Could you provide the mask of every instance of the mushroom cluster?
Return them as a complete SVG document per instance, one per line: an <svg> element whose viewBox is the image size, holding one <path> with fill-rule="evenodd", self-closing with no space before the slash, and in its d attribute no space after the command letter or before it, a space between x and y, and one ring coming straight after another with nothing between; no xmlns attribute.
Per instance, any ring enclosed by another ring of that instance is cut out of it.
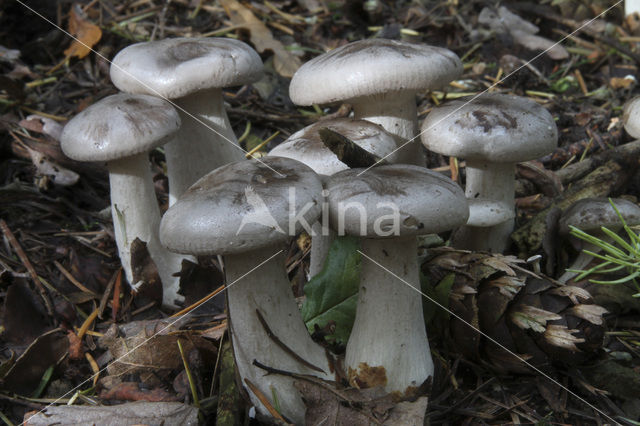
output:
<svg viewBox="0 0 640 426"><path fill-rule="evenodd" d="M418 133L415 92L443 87L462 73L461 59L447 49L393 40L375 39L350 43L309 61L298 70L291 81L290 96L297 105L349 102L355 117L322 121L300 130L260 160L246 160L226 116L221 89L256 81L263 71L260 56L244 43L232 39L180 38L135 44L118 53L111 69L112 82L126 94L110 96L89 108L68 123L62 137L63 150L71 157L84 161L107 161L111 175L113 220L120 257L130 284L133 280L130 246L135 237L146 242L164 285L164 304L175 307L182 259L203 255L223 255L230 329L239 376L278 407L285 417L297 424L304 424L304 404L289 375L267 374L263 367L333 379L333 358L310 337L299 312L286 271L283 247L300 231L312 234L311 275L319 273L334 234L359 236L363 258L355 323L345 351L349 381L360 388L381 385L388 391L405 397L416 392L434 372L423 316L420 289L417 235L455 230L453 244L476 250L503 251L514 224L514 164L546 154L558 141L553 117L537 103L515 96L489 94L473 99L462 99L434 108L423 124L422 144L430 150L467 159L466 193L453 181L424 167L423 147L413 141ZM325 146L318 133L324 127L339 133L387 163L366 169L350 169ZM147 151L165 143L170 205L162 220L152 186ZM268 408L252 390L248 396L260 412L268 416Z"/></svg>

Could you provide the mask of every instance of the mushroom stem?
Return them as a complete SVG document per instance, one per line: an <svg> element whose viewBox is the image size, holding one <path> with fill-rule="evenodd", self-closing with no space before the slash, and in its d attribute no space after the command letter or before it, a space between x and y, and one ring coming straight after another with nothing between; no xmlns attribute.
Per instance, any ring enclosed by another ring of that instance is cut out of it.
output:
<svg viewBox="0 0 640 426"><path fill-rule="evenodd" d="M515 163L492 163L485 161L472 160L466 159L466 179L465 194L468 200L483 199L503 203L513 211L515 210ZM464 226L457 230L453 238L454 247L477 251L488 251L496 253L502 253L508 245L510 235L514 226L514 220L510 219L495 226L487 227Z"/></svg>
<svg viewBox="0 0 640 426"><path fill-rule="evenodd" d="M303 424L305 409L302 399L293 386L294 378L273 374L267 375L265 371L251 364L256 360L265 365L293 373L314 375L326 379L331 380L328 358L323 348L312 341L307 329L303 322L287 277L284 257L280 244L235 255L224 255L227 289L227 296L229 316L232 322L230 328L236 362L240 376L251 380L270 400L275 391L282 413L296 424ZM280 346L268 335L255 310L259 310L262 316L275 336L294 353L306 361L323 370L325 374L304 365L291 354ZM259 411L268 415L266 409L255 395L249 392L252 401ZM259 265L267 259L275 255L278 251L282 252L262 265Z"/></svg>
<svg viewBox="0 0 640 426"><path fill-rule="evenodd" d="M406 145L407 141L413 139L417 134L418 125L417 120L417 109L414 91L407 92L394 92L365 97L351 101L356 119L364 119L380 125L395 137L397 146L401 148L397 151L397 163L425 166L425 157L419 140L414 140Z"/></svg>
<svg viewBox="0 0 640 426"><path fill-rule="evenodd" d="M176 300L181 301L184 297L178 294L179 286L179 278L172 275L181 271L183 259L188 259L193 261L191 256L180 255L170 252L161 246L159 239L160 210L158 206L149 165L147 152L108 162L111 196L111 206L115 237L119 255L126 277L130 284L134 287L131 259L131 244L137 238L146 243L148 251L155 264L163 286L163 305L170 307L176 307Z"/></svg>
<svg viewBox="0 0 640 426"><path fill-rule="evenodd" d="M601 248L593 244L583 240L583 245L582 250L571 265L557 280L560 283L564 284L579 274L579 273L569 271L569 269L574 270L583 270L595 259L592 255L585 253L584 249L596 253L600 253ZM610 244L613 241L607 234L597 235L602 240Z"/></svg>
<svg viewBox="0 0 640 426"><path fill-rule="evenodd" d="M347 345L345 362L348 372L350 382L368 386L384 385L387 392L399 392L403 394L421 385L428 377L433 375L433 365L423 317L422 299L415 289L419 289L419 270L417 256L417 240L415 236L390 239L362 239L362 251L365 256L375 260L379 265L367 258L363 258L355 322ZM381 368L375 372L370 368Z"/></svg>
<svg viewBox="0 0 640 426"><path fill-rule="evenodd" d="M328 227L323 226L322 222L318 221L312 225L312 238L310 256L309 276L313 277L322 271L331 245L336 237L336 232Z"/></svg>
<svg viewBox="0 0 640 426"><path fill-rule="evenodd" d="M169 205L173 205L179 196L187 190L196 180L220 166L231 162L244 160L244 151L239 147L225 110L221 89L209 89L196 92L173 101L177 103L182 125L174 140L164 146L169 184Z"/></svg>

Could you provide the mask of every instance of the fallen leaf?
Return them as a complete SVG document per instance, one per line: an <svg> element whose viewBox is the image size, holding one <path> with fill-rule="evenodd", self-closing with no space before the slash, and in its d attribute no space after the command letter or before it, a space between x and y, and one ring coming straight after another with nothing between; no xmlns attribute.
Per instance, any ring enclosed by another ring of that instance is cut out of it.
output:
<svg viewBox="0 0 640 426"><path fill-rule="evenodd" d="M68 30L75 38L72 43L64 52L67 58L72 57L76 57L80 59L86 57L89 53L94 45L101 39L102 33L101 29L97 26L86 20L82 16L82 12L79 4L74 4L71 10L68 25Z"/></svg>
<svg viewBox="0 0 640 426"><path fill-rule="evenodd" d="M478 18L480 23L488 26L495 32L504 34L505 33L509 34L515 42L530 50L543 50L550 57L555 60L561 60L569 57L569 53L563 46L559 45L552 41L541 36L535 35L540 30L537 26L523 19L510 11L506 7L502 6L496 12L490 8L486 7L482 10Z"/></svg>
<svg viewBox="0 0 640 426"><path fill-rule="evenodd" d="M258 19L251 11L235 0L219 0L234 25L245 27L250 33L250 38L255 47L258 52L262 53L267 50L271 50L274 55L274 68L280 75L290 79L301 65L300 59L285 49L281 42L275 39L270 31L263 22Z"/></svg>
<svg viewBox="0 0 640 426"><path fill-rule="evenodd" d="M97 424L108 426L143 424L148 425L169 424L198 425L198 407L176 402L134 402L109 406L83 406L65 405L57 406L51 405L39 412L29 412L24 415L24 425L78 424L88 425Z"/></svg>
<svg viewBox="0 0 640 426"><path fill-rule="evenodd" d="M357 239L349 237L339 237L332 243L324 266L321 272L310 280L304 288L306 298L302 308L303 319L309 330L313 332L316 325L322 329L331 321L335 322L335 331L328 335L338 343L346 343L354 321L360 273L360 256L357 251L358 243Z"/></svg>

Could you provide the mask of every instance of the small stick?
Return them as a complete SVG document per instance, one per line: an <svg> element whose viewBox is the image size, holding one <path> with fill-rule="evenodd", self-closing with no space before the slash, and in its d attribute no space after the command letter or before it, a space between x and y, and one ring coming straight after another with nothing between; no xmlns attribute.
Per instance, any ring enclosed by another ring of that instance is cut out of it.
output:
<svg viewBox="0 0 640 426"><path fill-rule="evenodd" d="M98 295L86 287L81 283L67 270L57 261L55 259L53 262L57 269L74 285L83 292L89 293L91 295L96 298L98 298Z"/></svg>
<svg viewBox="0 0 640 426"><path fill-rule="evenodd" d="M274 334L269 327L266 321L259 310L256 308L256 313L260 322L268 336L273 342L287 353L297 361L301 363L307 367L313 370L318 372L325 373L322 369L316 366L305 360L291 349Z"/></svg>
<svg viewBox="0 0 640 426"><path fill-rule="evenodd" d="M256 385L251 382L248 378L243 379L249 388L256 396L269 412L273 417L279 420L288 424L291 424L291 422L287 421L272 405L265 395L260 391Z"/></svg>
<svg viewBox="0 0 640 426"><path fill-rule="evenodd" d="M31 277L39 291L45 305L48 314L53 317L54 313L50 299L33 266L15 237L4 220L5 219L0 219L0 227L3 233L28 271Z"/></svg>

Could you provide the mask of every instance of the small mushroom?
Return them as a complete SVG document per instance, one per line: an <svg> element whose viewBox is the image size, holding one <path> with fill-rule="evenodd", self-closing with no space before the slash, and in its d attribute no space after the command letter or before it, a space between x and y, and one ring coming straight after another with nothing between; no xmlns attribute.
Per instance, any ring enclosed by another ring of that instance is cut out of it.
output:
<svg viewBox="0 0 640 426"><path fill-rule="evenodd" d="M624 127L628 134L632 137L637 139L640 138L640 96L638 96L626 102L623 108L623 114L622 119Z"/></svg>
<svg viewBox="0 0 640 426"><path fill-rule="evenodd" d="M150 255L157 267L163 286L163 304L172 307L176 306L175 300L183 298L178 294L179 278L172 275L181 271L182 260L191 258L169 252L161 246L158 237L158 230L160 222L160 212L155 194L148 157L148 151L169 142L180 126L180 117L169 103L154 96L120 94L107 97L89 107L70 120L64 128L60 139L63 152L70 158L80 161L106 161L109 172L111 205L115 237L119 254L127 280L134 286L131 259L131 244L137 238L146 243Z"/></svg>
<svg viewBox="0 0 640 426"><path fill-rule="evenodd" d="M341 235L347 234L361 237L362 264L355 322L347 345L345 362L351 384L361 387L385 386L386 391L409 395L434 373L422 310L416 236L450 230L465 223L468 217L468 206L462 190L450 179L424 168L411 165L386 165L373 168L363 173L363 169L352 169L339 172L328 179L327 186L331 226Z"/></svg>
<svg viewBox="0 0 640 426"><path fill-rule="evenodd" d="M196 182L163 216L160 229L161 242L172 251L198 255L224 255L230 329L236 362L241 378L250 380L275 406L272 396L277 396L281 412L296 424L302 424L304 420L304 405L300 396L293 386L293 378L277 374L268 374L253 364L254 359L267 366L299 374L311 374L330 380L328 359L323 348L312 341L296 304L287 275L283 250L291 237L317 220L321 211L322 185L317 175L308 167L292 159L276 157L265 157L259 162L254 160L231 163L214 170ZM254 393L248 390L251 400L262 414L268 415L267 410ZM275 338L284 344L288 350L276 343Z"/></svg>
<svg viewBox="0 0 640 426"><path fill-rule="evenodd" d="M433 109L422 125L422 143L428 149L437 153L466 159L466 181L465 192L468 199L483 202L500 203L508 208L511 213L507 215L496 212L496 219L510 216L510 218L496 225L484 227L475 225L475 214L470 215L471 223L455 232L453 245L463 249L502 252L506 249L514 223L515 209L515 163L537 158L551 151L557 144L557 129L553 118L546 109L531 100L513 95L497 94L484 94L476 98L462 98L454 100Z"/></svg>
<svg viewBox="0 0 640 426"><path fill-rule="evenodd" d="M378 124L395 136L397 145L402 146L417 135L417 116L415 94L420 90L440 88L463 73L462 63L456 54L447 49L395 40L383 39L368 39L347 44L315 58L301 66L292 78L289 91L292 101L299 105L326 104L340 101L349 103L353 106L355 118L364 119ZM398 162L423 165L424 159L419 144L412 142L398 152Z"/></svg>
<svg viewBox="0 0 640 426"><path fill-rule="evenodd" d="M175 139L165 147L169 185L169 203L171 206L185 190L198 179L217 167L227 163L244 159L244 151L239 147L226 113L221 88L246 84L258 80L262 73L262 63L258 54L245 43L227 38L176 38L134 44L120 51L114 58L110 71L111 80L117 88L125 92L146 94L171 99L177 105L182 121L182 126Z"/></svg>
<svg viewBox="0 0 640 426"><path fill-rule="evenodd" d="M295 133L282 143L269 152L269 156L277 156L291 158L304 163L320 175L323 180L339 171L345 170L349 167L339 160L337 156L326 147L317 132L323 128L328 128L346 137L362 148L378 157L384 157L389 155L386 160L393 163L396 158L394 151L396 147L394 138L380 126L365 120L356 120L344 118L316 122ZM312 225L312 239L309 274L313 277L322 270L327 255L335 234L328 226L328 218L323 216L322 220Z"/></svg>
<svg viewBox="0 0 640 426"><path fill-rule="evenodd" d="M611 237L604 233L600 228L605 227L612 231L617 232L622 228L622 221L610 203L613 202L627 224L631 226L640 224L640 207L628 200L619 198L614 199L600 198L587 198L577 201L565 210L560 218L558 231L560 235L567 237L570 233L570 226L573 226L606 242L612 242ZM586 250L596 253L602 251L599 247L586 241L571 238L570 240L581 252L568 269L573 270L584 270L594 258L583 251ZM563 284L579 274L575 272L565 271L557 280Z"/></svg>

